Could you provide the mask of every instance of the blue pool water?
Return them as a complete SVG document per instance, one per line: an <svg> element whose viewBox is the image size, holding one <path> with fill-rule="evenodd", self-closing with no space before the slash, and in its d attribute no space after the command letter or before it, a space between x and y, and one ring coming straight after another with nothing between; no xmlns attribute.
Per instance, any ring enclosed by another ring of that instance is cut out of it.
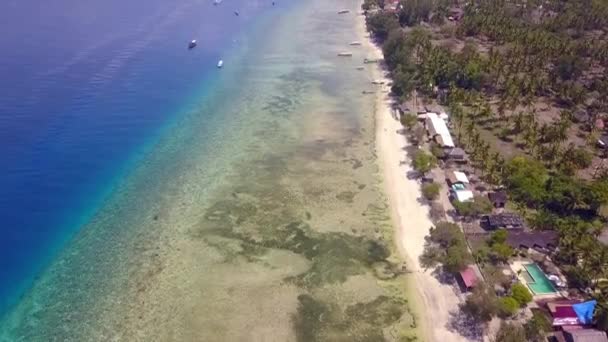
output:
<svg viewBox="0 0 608 342"><path fill-rule="evenodd" d="M166 126L200 98L200 92L218 76L217 62L239 46L237 37L265 13L280 10L280 6L271 6L269 1L230 0L214 7L212 0L185 0L181 1L147 0L120 1L60 0L50 2L10 1L0 3L0 93L0 222L0 314L6 311L32 283L38 274L97 209L119 181L155 141ZM186 44L192 39L198 39L198 47L189 51ZM237 9L242 13L237 18L232 12Z"/></svg>
<svg viewBox="0 0 608 342"><path fill-rule="evenodd" d="M532 263L524 265L524 267L529 274L533 281L527 284L533 292L535 294L549 294L557 292L551 282L537 264Z"/></svg>

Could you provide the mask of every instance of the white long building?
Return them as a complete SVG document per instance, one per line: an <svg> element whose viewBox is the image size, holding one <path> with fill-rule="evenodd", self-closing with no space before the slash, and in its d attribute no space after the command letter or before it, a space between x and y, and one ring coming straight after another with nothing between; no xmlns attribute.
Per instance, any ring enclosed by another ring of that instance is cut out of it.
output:
<svg viewBox="0 0 608 342"><path fill-rule="evenodd" d="M427 113L426 116L425 124L430 136L439 144L443 147L448 148L454 148L455 146L452 138L446 123L444 119L440 118L438 114L434 113Z"/></svg>

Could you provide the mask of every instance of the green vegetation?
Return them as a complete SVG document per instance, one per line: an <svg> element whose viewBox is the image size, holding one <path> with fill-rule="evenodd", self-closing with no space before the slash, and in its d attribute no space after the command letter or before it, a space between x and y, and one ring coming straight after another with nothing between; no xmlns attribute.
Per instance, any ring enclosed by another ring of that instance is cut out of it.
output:
<svg viewBox="0 0 608 342"><path fill-rule="evenodd" d="M544 333L551 331L552 327L551 323L548 317L544 313L537 311L533 311L533 315L528 322L525 323L524 326L525 333L528 341L534 342L538 342L545 341Z"/></svg>
<svg viewBox="0 0 608 342"><path fill-rule="evenodd" d="M427 153L421 150L417 150L415 154L412 163L414 170L423 175L427 173L434 168L437 164L437 160L434 156Z"/></svg>
<svg viewBox="0 0 608 342"><path fill-rule="evenodd" d="M498 299L492 289L490 289L482 285L478 285L466 299L465 303L461 305L461 310L477 322L489 322L499 311L499 306Z"/></svg>
<svg viewBox="0 0 608 342"><path fill-rule="evenodd" d="M532 295L526 286L520 283L515 283L511 288L511 296L516 300L519 305L519 306L523 307L525 306L532 301L533 298Z"/></svg>
<svg viewBox="0 0 608 342"><path fill-rule="evenodd" d="M495 342L519 342L528 341L526 338L526 334L524 330L521 326L514 323L508 323L502 322L499 330L496 335L494 339Z"/></svg>
<svg viewBox="0 0 608 342"><path fill-rule="evenodd" d="M385 341L382 327L391 325L399 321L405 312L405 301L385 296L380 296L368 303L358 303L347 307L343 310L337 305L329 305L309 295L299 295L298 300L298 312L294 319L294 324L298 341L323 341L332 340L337 336L343 335L344 331L348 331L353 341Z"/></svg>
<svg viewBox="0 0 608 342"><path fill-rule="evenodd" d="M440 188L439 184L433 183L426 183L422 185L422 192L425 198L429 200L434 200L439 196Z"/></svg>
<svg viewBox="0 0 608 342"><path fill-rule="evenodd" d="M472 218L480 215L487 214L491 212L493 207L487 197L483 196L475 196L473 200L464 202L454 201L453 204L459 215Z"/></svg>
<svg viewBox="0 0 608 342"><path fill-rule="evenodd" d="M506 239L508 234L507 230L501 229L491 234L491 235L487 242L489 249L489 256L491 260L495 263L506 263L511 256L512 256L514 252L512 248L506 243Z"/></svg>
<svg viewBox="0 0 608 342"><path fill-rule="evenodd" d="M601 308L608 308L608 288L600 286L600 279L608 277L608 248L596 240L608 220L608 166L599 159L607 154L595 146L597 138L604 132L603 123L608 117L608 30L608 1L570 1L550 0L541 2L493 1L455 2L427 0L403 1L396 14L383 11L368 15L368 26L376 38L381 41L387 67L393 78L393 94L403 100L416 96L426 103L438 102L448 107L454 126L453 132L486 183L505 186L516 207L525 214L534 230L555 230L559 235L559 249L554 259L567 276L570 286L598 299ZM503 242L494 241L475 254L477 260L504 262L512 252ZM484 211L473 203L463 204L454 203L458 213L468 217L475 217ZM446 24L445 19L458 4L463 12L462 19ZM376 1L369 0L370 8L383 7ZM427 165L423 157L418 166Z"/></svg>
<svg viewBox="0 0 608 342"><path fill-rule="evenodd" d="M453 273L459 272L472 262L472 257L467 248L464 235L457 224L447 222L439 222L435 227L431 228L427 241L424 252L420 259L422 266L426 268L431 268L441 264L445 271Z"/></svg>
<svg viewBox="0 0 608 342"><path fill-rule="evenodd" d="M507 297L503 297L499 299L499 314L504 317L510 317L514 315L519 309L519 302L512 297L508 296Z"/></svg>
<svg viewBox="0 0 608 342"><path fill-rule="evenodd" d="M496 334L493 341L498 342L539 342L546 341L545 333L551 331L551 324L546 316L542 313L535 311L531 319L524 324L523 326L516 323L509 323L503 322L499 330Z"/></svg>
<svg viewBox="0 0 608 342"><path fill-rule="evenodd" d="M406 113L401 116L400 119L401 124L408 130L412 130L416 124L417 123L417 119L416 115L410 113Z"/></svg>

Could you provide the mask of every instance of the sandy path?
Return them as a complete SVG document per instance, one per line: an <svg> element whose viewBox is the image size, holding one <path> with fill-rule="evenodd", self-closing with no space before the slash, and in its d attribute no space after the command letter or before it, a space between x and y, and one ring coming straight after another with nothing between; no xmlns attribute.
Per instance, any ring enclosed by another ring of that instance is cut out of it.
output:
<svg viewBox="0 0 608 342"><path fill-rule="evenodd" d="M396 236L400 251L403 256L408 262L408 266L414 273L414 287L418 292L420 304L423 308L421 313L424 317L424 328L427 340L439 342L448 342L468 341L468 339L449 329L450 313L458 311L458 306L461 301L459 294L455 292L452 286L440 283L429 271L425 272L421 267L418 260L424 249L425 237L428 233L432 223L428 215L428 207L419 203L417 199L421 196L419 185L416 180L410 180L406 176L411 169L410 162L407 158L404 149L407 145L405 137L397 132L403 128L399 121L393 118L387 93L379 92L376 112L377 128L377 142L386 190L390 202L392 218L397 229ZM381 58L383 53L368 39L363 39L367 34L362 20L360 27L361 36L370 57ZM373 65L375 77L389 83L379 67Z"/></svg>

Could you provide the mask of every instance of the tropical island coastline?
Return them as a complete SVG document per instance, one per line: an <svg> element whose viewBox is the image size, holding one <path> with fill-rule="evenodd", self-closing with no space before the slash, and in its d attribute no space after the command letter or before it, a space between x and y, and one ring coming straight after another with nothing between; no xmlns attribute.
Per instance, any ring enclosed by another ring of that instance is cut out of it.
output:
<svg viewBox="0 0 608 342"><path fill-rule="evenodd" d="M418 2L366 0L362 6L372 41L378 46L376 58L384 57L387 78L381 82L391 88L378 98L378 142L400 247L416 273L416 285L424 303L426 322L432 321L434 330L424 329L432 340L542 341L546 338L577 338L584 335L605 339L608 326L606 283L606 207L608 192L606 187L604 122L607 118L600 71L605 65L601 35L607 22L598 19L608 8L596 4L585 23L572 20L574 13L582 13L580 6L561 7L554 3L537 7L514 4ZM432 307L437 297L452 296L440 311ZM548 44L554 38L567 54L560 54ZM570 309L570 323L563 323L559 312ZM532 40L540 46L535 49L524 48ZM432 280L424 277L426 270L434 270ZM571 332L571 324L581 328L582 332ZM446 292L432 283L441 280ZM592 67L581 65L576 58L589 62ZM578 313L585 307L586 316Z"/></svg>

